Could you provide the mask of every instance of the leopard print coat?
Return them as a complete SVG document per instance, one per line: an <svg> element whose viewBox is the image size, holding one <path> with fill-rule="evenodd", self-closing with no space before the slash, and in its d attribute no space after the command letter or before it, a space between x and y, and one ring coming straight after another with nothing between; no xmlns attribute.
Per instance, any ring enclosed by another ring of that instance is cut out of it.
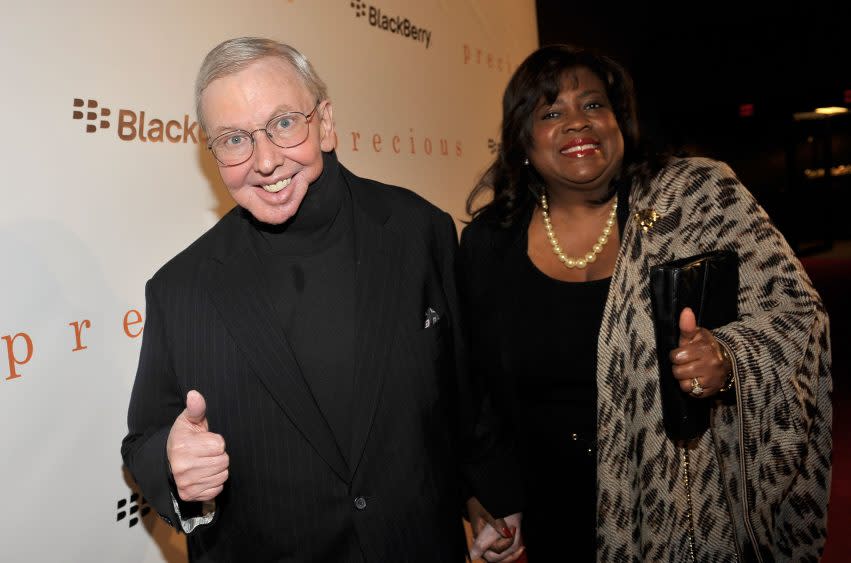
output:
<svg viewBox="0 0 851 563"><path fill-rule="evenodd" d="M602 323L598 345L598 559L602 561L817 561L824 548L831 470L831 386L828 320L821 301L792 251L761 208L728 167L711 159L674 159L643 192L634 189L629 202L632 216L625 226ZM652 265L720 248L736 250L740 260L739 320L712 332L734 355L737 401L714 405L710 430L688 445L688 456L666 437L662 427L655 343L648 280ZM635 215L647 217L652 209L660 217L645 231Z"/></svg>

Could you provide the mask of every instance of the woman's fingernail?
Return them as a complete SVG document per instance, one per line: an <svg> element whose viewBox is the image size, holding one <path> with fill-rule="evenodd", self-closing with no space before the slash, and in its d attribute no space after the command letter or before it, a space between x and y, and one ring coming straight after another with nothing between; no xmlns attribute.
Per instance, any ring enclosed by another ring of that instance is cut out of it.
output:
<svg viewBox="0 0 851 563"><path fill-rule="evenodd" d="M504 537L513 538L514 535L511 530L507 526L502 529L502 534Z"/></svg>

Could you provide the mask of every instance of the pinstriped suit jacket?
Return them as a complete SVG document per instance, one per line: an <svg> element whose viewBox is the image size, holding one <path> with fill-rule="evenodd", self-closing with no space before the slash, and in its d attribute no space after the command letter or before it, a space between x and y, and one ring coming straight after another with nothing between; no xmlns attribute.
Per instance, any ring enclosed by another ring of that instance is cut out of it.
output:
<svg viewBox="0 0 851 563"><path fill-rule="evenodd" d="M465 494L475 493L497 515L519 510L517 494L510 487L509 450L485 427L472 438L479 411L474 385L467 379L454 276L456 236L452 219L412 192L356 177L342 169L353 199L357 278L355 384L352 400L351 451L343 455L293 356L260 277L260 261L251 249L246 212L237 208L155 274L146 287L147 321L128 417L129 432L122 445L123 459L149 501L168 522L178 522L171 500L165 444L171 425L183 408L187 390L196 389L206 398L210 430L223 435L230 458L230 477L216 501L216 520L188 534L190 558L195 561L451 562L464 560L465 547L460 515ZM423 328L429 306L441 316L437 324Z"/></svg>

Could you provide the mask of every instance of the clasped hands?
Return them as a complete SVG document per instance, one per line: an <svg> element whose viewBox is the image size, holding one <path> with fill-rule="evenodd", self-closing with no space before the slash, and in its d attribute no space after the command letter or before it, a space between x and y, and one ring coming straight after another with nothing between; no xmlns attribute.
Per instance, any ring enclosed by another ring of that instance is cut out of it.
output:
<svg viewBox="0 0 851 563"><path fill-rule="evenodd" d="M518 561L523 557L525 549L522 543L520 528L521 514L517 513L502 518L494 519L474 496L467 501L467 511L472 530L473 540L470 550L470 559L475 560L481 558L490 563L502 562L506 563Z"/></svg>
<svg viewBox="0 0 851 563"><path fill-rule="evenodd" d="M692 309L686 307L682 312L679 319L680 336L679 347L671 351L670 355L673 375L677 380L683 392L702 398L713 396L724 386L728 374L732 368L731 362L722 352L721 344L708 329L698 327ZM695 380L703 390L700 394L693 393Z"/></svg>

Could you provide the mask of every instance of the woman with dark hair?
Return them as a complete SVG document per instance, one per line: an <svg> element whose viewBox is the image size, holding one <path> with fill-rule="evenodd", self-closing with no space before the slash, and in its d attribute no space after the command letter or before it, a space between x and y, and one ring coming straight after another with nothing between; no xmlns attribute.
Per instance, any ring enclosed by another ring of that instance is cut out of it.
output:
<svg viewBox="0 0 851 563"><path fill-rule="evenodd" d="M642 150L631 78L618 63L587 50L557 45L538 49L517 68L504 93L500 152L468 198L467 209L474 219L462 233L460 273L471 333L473 367L516 436L523 458L528 499L522 529L530 562L577 560L761 561L816 560L824 547L831 453L830 355L827 318L821 301L793 253L760 206L725 164L702 158L665 158ZM714 331L698 326L690 308L679 315L680 345L670 353L673 375L689 400L710 402L711 428L689 442L669 440L663 428L658 366L649 287L651 266L717 249L735 250L739 258L738 318ZM483 205L477 205L482 195L493 197Z"/></svg>

